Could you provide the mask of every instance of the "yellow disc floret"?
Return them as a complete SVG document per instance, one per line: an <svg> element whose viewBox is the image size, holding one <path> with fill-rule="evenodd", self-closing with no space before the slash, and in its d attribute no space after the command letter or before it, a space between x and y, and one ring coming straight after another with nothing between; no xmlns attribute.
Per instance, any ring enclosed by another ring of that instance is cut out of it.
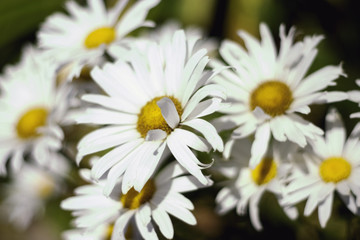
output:
<svg viewBox="0 0 360 240"><path fill-rule="evenodd" d="M277 166L275 162L272 158L264 158L256 167L256 168L251 171L251 175L254 182L258 185L260 185L265 184L269 182L276 176L277 172Z"/></svg>
<svg viewBox="0 0 360 240"><path fill-rule="evenodd" d="M291 91L288 86L284 83L279 81L267 81L262 83L251 93L250 100L250 107L253 111L256 107L260 107L264 112L273 117L284 114L289 107L293 100Z"/></svg>
<svg viewBox="0 0 360 240"><path fill-rule="evenodd" d="M99 47L100 45L105 44L109 44L115 40L116 34L115 29L111 27L101 27L91 32L86 38L84 42L86 48L90 49Z"/></svg>
<svg viewBox="0 0 360 240"><path fill-rule="evenodd" d="M322 179L326 182L332 182L336 183L343 180L348 178L350 176L352 167L348 161L341 157L332 157L325 159L321 164L319 170L320 175Z"/></svg>
<svg viewBox="0 0 360 240"><path fill-rule="evenodd" d="M140 207L143 204L149 201L153 196L156 190L156 187L154 181L150 179L144 186L142 190L138 192L133 188L130 189L126 194L121 196L120 200L123 205L124 208L132 209L136 209Z"/></svg>
<svg viewBox="0 0 360 240"><path fill-rule="evenodd" d="M42 107L37 107L39 108L35 108L31 109L21 116L17 123L16 128L17 134L19 138L26 139L33 137L35 137L39 135L37 129L40 127L45 126L47 119L48 114L48 110Z"/></svg>
<svg viewBox="0 0 360 240"><path fill-rule="evenodd" d="M137 127L137 131L140 133L143 138L145 138L149 130L160 129L164 131L168 134L170 134L172 130L172 128L167 124L165 119L163 118L160 107L157 104L158 101L164 97L157 97L152 100L146 103L144 107L143 106L138 116ZM178 113L180 117L183 111L181 104L177 99L171 96L163 96L168 98L171 99L175 106Z"/></svg>

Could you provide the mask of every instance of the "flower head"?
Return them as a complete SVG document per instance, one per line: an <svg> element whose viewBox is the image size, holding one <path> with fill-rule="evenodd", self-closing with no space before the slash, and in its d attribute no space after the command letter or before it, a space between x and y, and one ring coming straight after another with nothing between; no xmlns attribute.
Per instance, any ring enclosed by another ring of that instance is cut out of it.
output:
<svg viewBox="0 0 360 240"><path fill-rule="evenodd" d="M101 64L105 61L104 54L108 47L114 44L124 45L124 39L129 33L138 28L144 26L152 26L153 22L145 21L145 19L149 10L158 4L159 0L144 0L138 1L125 11L129 0L120 0L110 9L106 9L103 0L87 0L87 6L83 7L72 1L66 2L66 9L70 15L59 13L51 15L43 24L38 34L39 46L44 49L48 50L49 54L55 58L59 63L67 66L69 72L68 79L72 79L74 76L78 77L82 69L85 65L92 67ZM123 14L120 19L118 18Z"/></svg>
<svg viewBox="0 0 360 240"><path fill-rule="evenodd" d="M271 137L281 142L288 140L297 144L301 147L305 146L309 140L323 134L322 130L305 120L295 113L308 114L310 111L309 104L338 101L344 99L348 96L342 92L324 92L325 87L335 85L335 79L344 74L340 66L327 66L311 74L306 76L308 70L317 54L316 46L323 37L319 36L305 37L303 41L293 43L295 29L291 28L287 36L283 25L280 29L280 48L278 54L273 39L268 28L265 24L260 24L260 31L262 39L258 41L245 32L239 31L238 35L244 39L247 51L237 43L230 41L224 41L220 48L220 54L225 61L235 69L222 71L220 75L213 80L226 87L229 99L232 103L232 107L224 110L225 116L216 121L219 129L230 128L235 128L231 139L242 138L255 133L255 140L252 146L252 156L250 162L251 167L257 165L264 155ZM217 67L224 65L218 61L212 64ZM232 140L227 144L232 145Z"/></svg>
<svg viewBox="0 0 360 240"><path fill-rule="evenodd" d="M145 239L157 239L157 235L155 231L153 223L157 224L161 233L168 239L173 238L174 231L169 214L187 223L192 225L196 224L196 220L190 211L194 208L193 203L180 193L196 190L205 186L200 183L192 176L186 175L186 170L177 163L173 162L160 171L154 178L149 179L142 189L139 192L132 188L125 194L121 194L121 177L109 197L103 196L103 189L106 181L102 180L92 184L79 187L75 190L77 195L64 200L61 205L63 209L75 211L77 217L74 222L75 226L86 231L105 225L109 226L114 225L111 229L111 239L124 239L125 235L129 233L131 227L135 228L141 235ZM91 181L90 172L84 169L82 175L89 181Z"/></svg>
<svg viewBox="0 0 360 240"><path fill-rule="evenodd" d="M92 168L93 177L98 179L109 170L106 192L109 193L119 177L123 175L123 194L133 187L139 192L153 173L156 167L169 149L179 163L205 185L208 179L202 174L201 169L210 165L200 162L190 148L203 152L211 149L223 151L223 143L215 128L208 122L200 118L216 111L222 107L222 101L225 96L222 88L214 84L205 84L216 74L211 71L204 71L208 58L204 49L197 52L192 55L187 55L187 42L183 31L177 31L169 44L163 46L152 43L144 54L132 52L131 61L127 63L120 60L114 63L106 63L103 69L95 68L91 73L93 79L108 95L89 94L83 96L83 100L97 104L100 106L88 108L86 113L77 119L79 123L107 125L88 134L78 143L78 162L85 155L111 148Z"/></svg>
<svg viewBox="0 0 360 240"><path fill-rule="evenodd" d="M330 218L334 194L335 190L351 212L358 214L360 203L359 199L360 195L359 173L360 175L359 160L359 149L360 125L356 126L346 141L346 132L339 114L335 109L331 109L326 117L326 129L325 138L319 138L311 142L311 149L304 156L307 168L307 172L298 170L294 172L290 183L287 187L288 194L284 199L284 204L289 205L295 204L307 198L307 202L303 213L308 216L318 207L319 220L322 227L325 227L328 220Z"/></svg>
<svg viewBox="0 0 360 240"><path fill-rule="evenodd" d="M7 174L6 165L7 161L10 157L10 169L15 171L19 170L23 161L23 155L30 152L33 160L39 164L45 166L55 165L64 160L58 152L61 147L61 142L63 138L63 132L60 125L66 118L69 103L67 99L71 89L67 84L56 86L56 71L57 65L48 58L40 51L36 50L31 47L27 47L23 53L22 58L19 64L15 66L8 67L2 77L0 85L1 92L0 101L0 173Z"/></svg>
<svg viewBox="0 0 360 240"><path fill-rule="evenodd" d="M252 224L256 230L262 230L262 225L259 218L259 203L264 192L269 191L276 195L279 201L282 199L285 187L285 180L291 169L291 164L288 160L293 145L289 148L289 144L275 142L268 151L266 155L253 170L247 165L250 158L250 150L251 143L246 139L236 140L234 148L230 155L230 160L222 163L217 162L217 168L222 174L230 179L224 188L221 189L216 198L217 205L219 214L223 214L235 208L238 214L242 215L246 214L248 205L249 209L250 219ZM286 214L292 219L297 218L297 211L294 207L282 206Z"/></svg>

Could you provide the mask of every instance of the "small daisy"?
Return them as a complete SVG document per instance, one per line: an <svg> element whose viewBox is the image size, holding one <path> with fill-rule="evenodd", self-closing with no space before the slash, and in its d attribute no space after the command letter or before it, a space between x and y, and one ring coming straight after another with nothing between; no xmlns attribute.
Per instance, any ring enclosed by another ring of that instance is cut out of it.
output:
<svg viewBox="0 0 360 240"><path fill-rule="evenodd" d="M348 91L349 99L350 100L359 104L360 107L360 91L358 90L353 90L349 92ZM349 116L352 118L360 118L360 112L356 112L358 113L354 113ZM359 87L360 85L360 79L358 79L357 81L356 79L356 83Z"/></svg>
<svg viewBox="0 0 360 240"><path fill-rule="evenodd" d="M43 24L38 34L39 46L50 51L48 52L59 62L65 65L69 74L67 79L71 79L75 76L78 77L82 69L85 65L92 67L100 64L105 61L104 54L108 46L115 44L122 44L126 35L138 28L144 26L153 26L153 23L145 20L149 10L158 4L159 0L144 0L138 1L124 12L129 0L118 0L114 7L108 10L105 6L103 0L87 0L87 6L83 7L72 1L66 2L66 9L70 15L66 15L62 13L57 13L50 16Z"/></svg>
<svg viewBox="0 0 360 240"><path fill-rule="evenodd" d="M251 143L246 139L236 141L229 161L223 162L218 165L218 171L230 179L228 186L221 189L216 198L218 213L223 214L235 208L239 215L245 215L248 204L249 208L250 219L252 224L257 231L262 230L262 225L259 216L259 203L262 196L265 191L269 191L275 194L280 202L285 188L284 181L291 169L291 164L286 162L289 157L289 144L274 142L266 155L254 169L249 168L248 164L250 157L250 151ZM282 207L289 218L294 219L297 217L297 210L292 207Z"/></svg>
<svg viewBox="0 0 360 240"><path fill-rule="evenodd" d="M193 55L187 56L187 42L183 31L177 31L174 35L172 42L165 46L161 46L153 43L143 55L132 51L131 62L127 63L120 60L115 63L106 63L102 69L97 67L92 70L91 75L95 81L108 95L87 94L83 96L83 100L100 105L99 107L88 108L86 113L77 119L79 123L102 124L106 126L88 134L78 144L77 162L81 160L83 156L103 150L113 148L98 161L92 168L92 176L97 180L110 169L108 176L108 183L105 191L108 195L118 178L124 174L122 190L124 194L133 186L137 192L141 190L154 171L164 153L169 149L179 163L193 175L203 184L207 184L207 179L202 173L200 169L211 165L200 162L190 148L203 152L211 149L223 151L223 143L215 128L208 122L200 118L216 111L223 106L222 101L225 96L222 88L214 84L206 84L217 72L203 71L208 62L206 50L202 49Z"/></svg>
<svg viewBox="0 0 360 240"><path fill-rule="evenodd" d="M318 213L321 226L325 227L328 220L331 214L332 205L335 189L339 194L340 198L344 201L350 211L354 213L358 213L360 191L360 144L359 140L360 134L360 125L356 126L346 141L346 132L339 114L335 109L331 109L326 117L326 129L325 138L319 138L315 141L311 141L312 151L309 150L308 153L303 155L305 159L308 173L297 171L287 188L288 195L284 199L284 204L291 205L295 204L307 198L307 201L304 212L306 216L310 215L318 205ZM355 197L359 200L355 203Z"/></svg>
<svg viewBox="0 0 360 240"><path fill-rule="evenodd" d="M24 154L31 153L33 159L39 164L43 166L52 166L64 160L62 156L56 152L62 147L63 132L59 125L66 117L68 107L67 98L70 92L70 87L66 84L56 87L56 71L57 65L53 63L46 58L43 53L31 47L27 47L23 53L22 58L19 64L15 66L8 67L1 78L0 85L0 163L0 174L6 174L6 162L10 157L10 169L16 172L21 166Z"/></svg>
<svg viewBox="0 0 360 240"><path fill-rule="evenodd" d="M239 35L244 40L247 51L237 43L228 40L224 41L220 48L220 54L225 61L235 69L222 71L221 76L216 78L216 82L226 87L228 95L233 106L223 111L226 115L217 122L220 128L235 128L231 139L242 138L255 133L255 140L252 146L250 165L253 167L257 165L266 151L271 135L278 141L282 142L289 140L303 147L307 144L308 140L323 134L322 130L304 119L296 113L306 114L310 112L309 105L314 103L339 101L344 99L348 96L342 92L329 92L323 91L326 87L335 85L335 79L344 74L341 66L327 66L307 76L305 76L317 53L316 45L321 41L322 36L305 37L303 41L293 43L295 28L290 29L289 34L285 35L285 26L280 26L280 49L278 54L273 39L268 28L264 23L260 25L261 42L244 31L239 31ZM216 67L224 65L219 61L215 61L213 65ZM234 144L232 139L227 145Z"/></svg>
<svg viewBox="0 0 360 240"><path fill-rule="evenodd" d="M42 169L36 166L25 163L18 173L18 177L14 177L9 184L5 186L6 197L2 203L1 207L2 213L8 216L4 216L17 227L20 229L26 229L36 217L40 217L44 213L46 202L53 197L58 196L61 192L64 173L66 173L68 168L67 164L57 165L56 172Z"/></svg>
<svg viewBox="0 0 360 240"><path fill-rule="evenodd" d="M85 230L92 230L99 226L108 225L113 225L111 240L125 239L125 235L130 234L129 231L135 231L130 227L135 227L144 239L158 239L154 227L153 223L158 225L160 232L168 239L172 239L174 235L174 229L169 214L191 225L196 225L196 220L190 211L194 209L192 202L180 193L196 190L205 186L200 183L192 176L186 175L186 170L177 163L173 162L167 166L155 177L148 180L143 189L139 192L132 188L125 194L121 194L121 177L109 197L103 196L103 189L105 184L104 179L92 184L79 187L75 191L77 195L64 200L60 205L64 209L74 211L73 214L77 218L73 221L77 228L81 228ZM91 181L90 171L86 170L82 170L82 175L87 181ZM208 180L210 186L212 182Z"/></svg>

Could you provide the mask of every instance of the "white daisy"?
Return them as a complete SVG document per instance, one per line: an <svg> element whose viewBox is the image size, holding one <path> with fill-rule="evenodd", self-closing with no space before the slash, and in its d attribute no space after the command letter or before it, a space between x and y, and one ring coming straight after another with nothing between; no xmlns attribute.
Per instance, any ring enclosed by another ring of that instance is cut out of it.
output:
<svg viewBox="0 0 360 240"><path fill-rule="evenodd" d="M11 182L5 186L6 197L1 206L2 214L6 214L8 216L1 216L7 218L17 227L21 229L27 228L36 217L40 217L44 212L46 203L48 199L58 196L62 190L63 178L69 167L65 163L57 166L57 172L42 169L38 167L28 164L24 164L20 171L18 172L19 176L10 179Z"/></svg>
<svg viewBox="0 0 360 240"><path fill-rule="evenodd" d="M79 123L102 124L106 126L88 134L79 142L77 161L81 160L82 156L115 147L102 157L92 168L92 176L98 180L109 168L108 183L105 191L108 195L118 178L124 174L122 190L124 194L132 187L140 191L154 171L164 153L168 148L179 163L193 175L204 184L208 183L206 177L202 174L201 169L210 165L200 162L190 148L203 152L211 149L223 151L223 143L215 128L208 122L200 118L216 111L222 107L222 100L225 96L222 88L214 84L205 85L217 72L204 71L208 58L204 49L197 52L193 55L187 56L187 42L183 31L179 31L174 34L172 42L165 46L160 46L154 43L150 45L148 51L141 55L136 52L132 52L131 63L126 63L120 60L115 63L106 63L102 69L97 67L92 70L91 76L109 96L92 94L84 95L83 100L101 105L98 107L88 108L86 113L77 119ZM204 138L194 133L195 132L202 134ZM160 51L160 47L164 47L164 51Z"/></svg>
<svg viewBox="0 0 360 240"><path fill-rule="evenodd" d="M349 101L350 100L359 104L360 107L360 91L358 90L353 90L348 92L349 97ZM354 113L349 116L352 118L360 118L360 112L356 112L358 113ZM358 79L357 81L356 79L356 83L359 87L360 85L360 79Z"/></svg>
<svg viewBox="0 0 360 240"><path fill-rule="evenodd" d="M87 6L83 7L72 1L66 2L66 9L70 15L66 15L62 13L57 13L50 16L42 25L38 34L39 47L49 50L49 54L62 64L66 65L69 73L68 78L71 79L80 75L81 70L85 65L90 66L97 66L105 61L104 54L108 46L115 44L123 44L124 39L129 33L138 28L144 26L153 26L153 23L145 20L149 10L158 4L160 0L144 0L138 1L124 12L124 10L128 4L129 0L120 0L110 9L106 9L103 0L87 0ZM120 19L118 18L123 14Z"/></svg>
<svg viewBox="0 0 360 240"><path fill-rule="evenodd" d="M339 114L335 109L331 109L326 117L326 129L325 138L319 138L315 141L311 141L312 150L303 155L305 159L308 173L297 171L287 188L288 196L284 199L284 203L288 205L293 205L307 198L307 201L304 212L306 216L310 215L318 205L318 213L321 226L324 228L331 214L332 205L335 189L339 194L340 198L344 201L350 211L354 213L358 213L360 203L359 199L360 195L360 162L359 158L360 152L360 144L359 140L360 134L360 125L356 126L346 141L346 132ZM359 200L355 203L355 197Z"/></svg>
<svg viewBox="0 0 360 240"><path fill-rule="evenodd" d="M308 114L310 110L309 105L314 103L339 101L345 99L347 95L341 92L329 92L323 91L326 87L335 85L335 81L340 75L344 75L341 66L327 66L309 75L305 76L317 53L316 45L320 42L322 36L305 37L303 41L293 43L295 28L290 29L289 34L285 35L285 26L280 26L280 49L278 53L269 30L265 24L260 25L261 42L244 31L238 31L239 36L244 40L247 51L237 43L227 40L223 42L219 50L222 57L236 71L226 70L215 81L226 87L228 96L233 103L232 107L223 111L226 115L217 122L220 128L236 128L232 135L232 139L241 138L255 133L255 140L252 146L252 155L250 163L252 167L257 165L266 151L271 136L281 142L288 140L297 144L302 147L306 145L308 140L323 134L322 130L304 119L296 113ZM223 65L219 60L213 64L217 67ZM231 147L232 141L227 144Z"/></svg>
<svg viewBox="0 0 360 240"><path fill-rule="evenodd" d="M129 227L130 223L141 235L145 239L157 239L157 235L154 229L153 222L158 226L160 231L168 240L174 237L174 231L169 214L187 223L192 225L196 224L196 220L190 211L194 208L190 200L183 196L181 193L196 190L205 186L200 183L192 176L186 175L186 170L177 163L173 162L167 166L155 177L148 180L143 189L139 192L132 188L125 194L121 194L121 177L109 197L103 196L103 189L105 184L104 179L92 184L79 187L75 191L77 195L64 200L61 204L62 209L75 211L72 213L77 218L73 221L76 227L91 231L97 227L106 224L110 225L114 224L111 240L125 239L125 234L129 234ZM89 181L91 181L90 171L84 170L81 174ZM209 180L209 186L212 181Z"/></svg>
<svg viewBox="0 0 360 240"><path fill-rule="evenodd" d="M0 82L0 160L0 174L6 174L6 162L10 157L10 169L16 171L20 168L23 161L23 155L29 153L39 165L56 167L57 163L64 160L62 156L56 152L61 148L61 142L63 138L63 132L59 125L65 119L68 107L67 98L70 92L69 86L65 84L59 87L56 86L56 71L57 65L44 56L43 53L28 46L23 53L20 63L16 66L8 67Z"/></svg>
<svg viewBox="0 0 360 240"><path fill-rule="evenodd" d="M237 140L231 155L230 160L222 163L218 166L218 170L225 176L231 179L226 187L222 188L216 197L217 209L220 214L224 214L236 207L237 214L242 215L246 214L248 204L249 208L250 219L252 224L256 230L262 230L262 225L259 216L259 204L261 197L265 191L269 191L275 194L279 201L282 199L283 193L285 186L285 179L289 173L292 165L287 161L290 153L289 148L289 144L275 142L266 155L254 169L248 168L248 162L250 158L250 150L251 144L247 139ZM297 210L293 207L286 207L282 206L289 218L294 219L297 217Z"/></svg>
<svg viewBox="0 0 360 240"><path fill-rule="evenodd" d="M137 38L133 39L132 47L136 47L141 49L145 49L154 41L158 42L160 45L164 45L169 44L172 40L173 36L175 32L182 29L180 23L174 20L170 20L159 26L153 29L147 29ZM207 49L208 53L214 53L218 46L218 42L212 38L207 38L203 29L193 26L189 26L184 29L186 37L188 40L188 55L191 55L199 50L203 48ZM109 48L109 54L116 59L120 58L124 58L124 48L114 45Z"/></svg>

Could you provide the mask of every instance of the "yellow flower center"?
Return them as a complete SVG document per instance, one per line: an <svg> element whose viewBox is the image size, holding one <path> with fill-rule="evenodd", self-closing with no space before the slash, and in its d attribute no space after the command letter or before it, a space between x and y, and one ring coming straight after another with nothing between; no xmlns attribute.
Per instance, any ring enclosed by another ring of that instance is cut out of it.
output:
<svg viewBox="0 0 360 240"><path fill-rule="evenodd" d="M260 185L265 184L269 182L276 176L277 172L277 166L275 162L272 158L264 158L256 167L256 168L251 171L251 175L254 181L257 185Z"/></svg>
<svg viewBox="0 0 360 240"><path fill-rule="evenodd" d="M150 101L146 103L144 107L143 106L138 116L137 126L137 130L141 135L144 139L145 138L149 130L160 129L164 131L168 134L170 134L172 130L172 129L166 122L162 115L161 110L157 104L157 102L164 97L157 97ZM166 96L167 97L172 100L176 108L178 114L179 114L180 117L183 111L181 104L177 99L171 96Z"/></svg>
<svg viewBox="0 0 360 240"><path fill-rule="evenodd" d="M156 190L156 187L154 181L150 179L144 186L142 190L138 192L133 188L130 189L126 194L121 196L120 200L123 205L124 208L132 209L136 209L140 207L143 204L149 201L153 196Z"/></svg>
<svg viewBox="0 0 360 240"><path fill-rule="evenodd" d="M336 183L343 180L348 178L350 176L352 167L348 161L341 157L332 157L325 159L321 164L319 170L320 175L325 182L332 182Z"/></svg>
<svg viewBox="0 0 360 240"><path fill-rule="evenodd" d="M96 48L103 44L109 44L114 41L114 40L116 36L115 29L111 27L101 27L91 32L86 38L84 43L87 49L88 48L89 49Z"/></svg>
<svg viewBox="0 0 360 240"><path fill-rule="evenodd" d="M114 225L112 224L108 226L106 230L105 237L106 240L111 240L112 235L114 227Z"/></svg>
<svg viewBox="0 0 360 240"><path fill-rule="evenodd" d="M17 124L16 127L17 134L19 138L26 139L33 137L35 137L39 135L37 131L39 127L45 126L47 119L48 114L48 110L42 107L37 107L39 108L34 108L28 111L23 115L22 115Z"/></svg>
<svg viewBox="0 0 360 240"><path fill-rule="evenodd" d="M53 182L46 182L44 181L38 188L38 195L42 198L44 199L50 196L53 192L55 187Z"/></svg>
<svg viewBox="0 0 360 240"><path fill-rule="evenodd" d="M291 91L288 86L284 83L279 81L267 81L262 83L251 93L250 102L250 106L253 111L256 107L260 107L264 112L273 117L284 114L289 107L293 100Z"/></svg>

